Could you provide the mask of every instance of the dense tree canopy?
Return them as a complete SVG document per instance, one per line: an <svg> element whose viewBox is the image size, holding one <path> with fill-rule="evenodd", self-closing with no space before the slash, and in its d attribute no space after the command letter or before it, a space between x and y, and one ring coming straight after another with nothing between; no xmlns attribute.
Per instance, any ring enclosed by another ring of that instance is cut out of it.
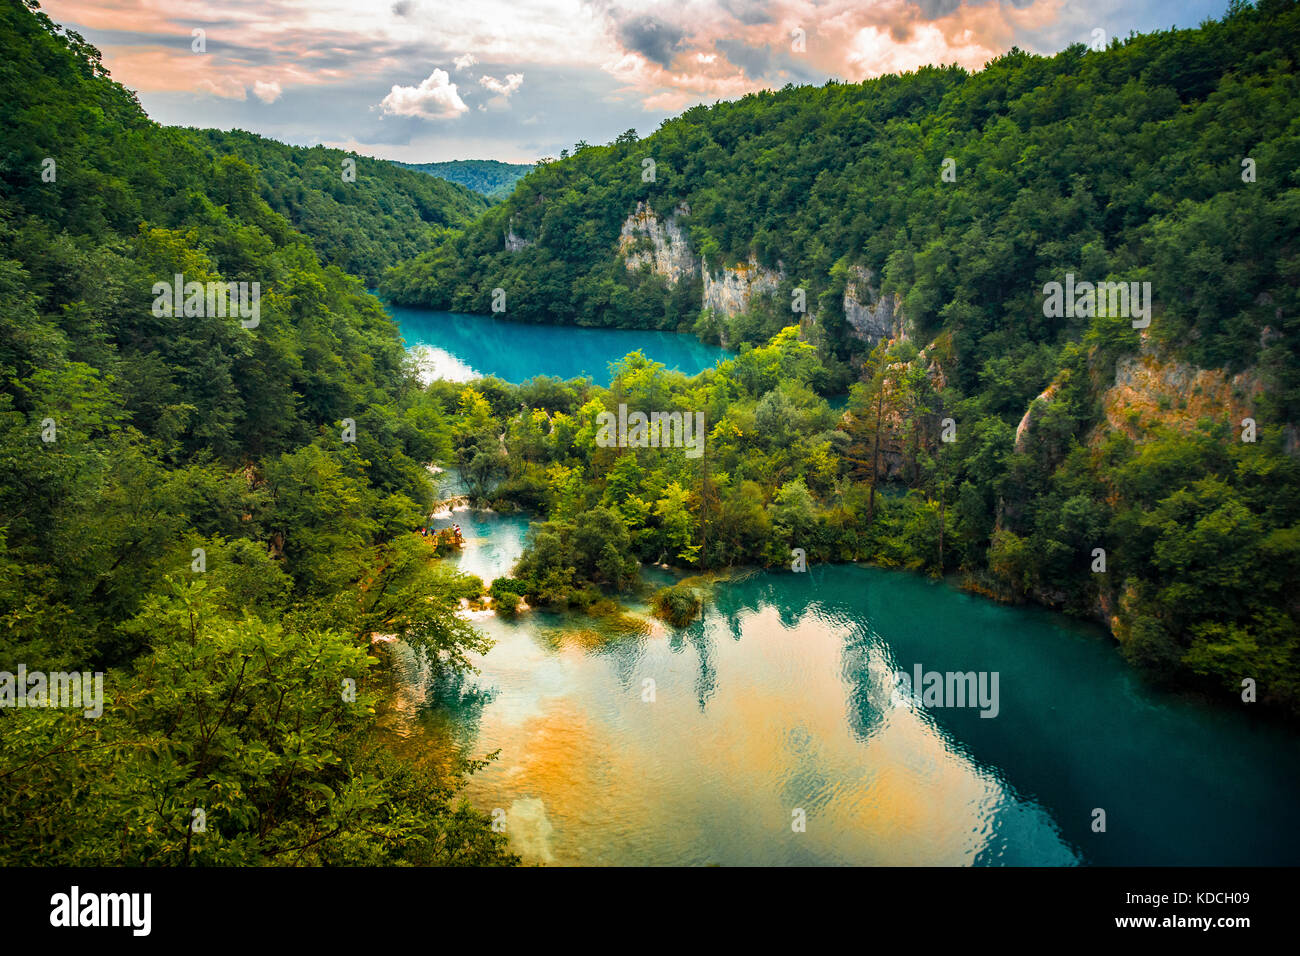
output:
<svg viewBox="0 0 1300 956"><path fill-rule="evenodd" d="M1255 442L1244 442L1224 423L1203 419L1188 429L1157 419L1136 438L1104 426L1087 382L1097 352L1078 346L1065 350L1057 393L1020 443L990 394L966 398L942 379L942 367L906 340L880 343L843 409L836 412L812 388L826 370L793 325L772 340L691 379L633 353L616 366L611 386L540 379L515 387L492 379L439 387L444 403L476 408L479 433L493 436L494 474L477 492L500 508L519 507L542 515L507 588L533 604L586 606L633 583L629 562L668 564L699 573L753 564L791 568L800 552L806 563L855 560L959 577L967 587L1005 599L1029 598L1107 623L1121 640L1126 654L1160 679L1233 691L1246 676L1260 683L1262 698L1293 710L1300 706L1300 617L1293 597L1300 574L1300 465L1278 426L1265 426ZM602 413L627 409L699 412L708 425L700 457L681 447L615 447L597 441ZM688 588L662 596L663 608L686 607ZM944 420L953 426L953 441L944 441ZM1096 548L1107 556L1099 572Z"/></svg>
<svg viewBox="0 0 1300 956"><path fill-rule="evenodd" d="M528 172L500 204L421 172L357 157L355 182L341 175L348 153L291 147L245 133L161 128L107 74L95 49L21 0L0 0L0 528L0 670L105 670L108 705L101 719L39 708L0 712L0 863L511 863L504 839L460 799L466 767L430 769L393 754L374 730L386 660L378 635L401 636L440 673L463 672L488 644L456 611L482 584L449 571L417 528L433 500L425 464L455 465L472 497L537 516L524 557L490 592L503 615L528 605L600 607L637 586L639 564L670 565L701 576L739 566L858 560L960 578L966 586L1004 599L1030 598L1110 625L1129 657L1161 678L1222 693L1252 677L1269 705L1300 711L1300 478L1295 421L1300 402L1296 232L1300 219L1300 115L1295 77L1300 11L1286 0L1234 6L1224 21L1040 57L1013 50L978 73L939 67L863 83L791 88L686 111L643 140L629 133ZM735 357L691 379L633 353L617 364L607 389L585 380L419 384L394 327L365 285L400 258L383 285L397 300L481 312L501 287L512 319L694 330L737 346ZM630 273L617 253L621 226L640 201L665 218L680 207L692 248L712 271L752 260L785 273L775 296L731 317L702 312L699 277L670 286L649 270ZM1067 273L1153 283L1156 315L1143 335L1117 316L1045 316L1041 288ZM702 452L599 441L602 418L621 408L701 417ZM882 293L899 295L909 332L867 342L853 334L842 307L851 267L869 268ZM1140 364L1188 381L1211 369L1225 398L1197 403L1199 384L1144 408L1109 406L1119 370ZM186 282L259 288L258 321L163 297L155 289L180 274ZM652 598L654 611L678 624L696 617L703 583L689 580ZM1231 410L1249 400L1259 423L1248 441ZM785 308L794 287L805 289L811 313L800 322Z"/></svg>
<svg viewBox="0 0 1300 956"><path fill-rule="evenodd" d="M242 131L207 130L190 130L193 138L209 156L235 156L257 169L259 194L274 211L284 216L296 229L311 239L322 260L364 279L372 287L390 264L414 256L434 244L446 228L463 225L487 208L489 202L457 181L420 175L397 164L319 146L308 148L295 147ZM345 169L356 178L344 179Z"/></svg>
<svg viewBox="0 0 1300 956"><path fill-rule="evenodd" d="M1257 678L1272 701L1300 707L1300 550L1298 234L1300 223L1299 7L1289 0L1232 5L1223 20L1035 57L1015 48L974 73L950 66L852 84L786 88L686 110L644 140L630 134L538 167L505 202L386 275L382 287L400 301L481 313L501 288L512 320L691 330L742 347L737 359L690 382L629 358L608 392L583 386L523 403L490 401L506 446L505 475L494 443L496 494L568 522L593 506L613 508L627 527L636 558L708 569L749 562L784 565L798 547L812 560L861 559L964 576L969 587L1010 599L1025 596L1106 622L1131 656L1164 677L1231 688ZM774 294L729 317L703 310L700 276L671 283L648 267L630 273L620 253L620 229L641 202L663 219L675 215L710 272L752 261L785 275ZM705 410L710 434L702 462L658 451L594 448L594 416L623 402L644 409ZM1140 333L1124 315L1047 314L1043 286L1067 277L1152 283L1151 325ZM843 309L852 268L869 271L878 293L900 297L904 334L869 340L854 334ZM560 526L538 534L523 569L533 600L564 592L555 584L572 566ZM1119 369L1149 369L1180 385L1123 403ZM809 315L791 316L794 289L805 290ZM849 391L842 414L817 396ZM1200 369L1223 384L1208 400Z"/></svg>
<svg viewBox="0 0 1300 956"><path fill-rule="evenodd" d="M322 262L315 247L266 201L288 201L274 166L289 148L252 143L251 158L272 168L270 180L238 154L199 148L194 133L154 125L128 91L109 80L94 49L25 3L1 0L0 13L0 302L0 671L104 671L105 710L97 720L66 710L0 708L0 863L509 863L503 838L459 798L461 775L426 771L393 757L374 734L380 654L371 648L375 633L401 635L445 671L463 668L483 639L454 613L462 588L411 530L421 521L433 494L422 464L452 453L449 412L418 386L392 324L358 279ZM154 286L180 273L187 282L258 283L261 314L251 327L239 315L157 306ZM387 184L415 176L393 170Z"/></svg>
<svg viewBox="0 0 1300 956"><path fill-rule="evenodd" d="M823 358L841 387L850 380L844 363L868 350L847 327L842 306L846 264L870 268L884 291L902 294L905 312L926 342L943 329L953 333L958 383L970 390L991 360L1027 361L1086 332L1084 320L1044 318L1040 289L1070 271L1093 279L1151 280L1160 318L1150 331L1200 365L1266 368L1278 407L1292 418L1300 407L1299 334L1296 316L1297 153L1300 149L1295 65L1300 58L1300 13L1289 0L1268 0L1197 28L1136 35L1095 52L1078 43L1049 58L1014 49L974 74L958 67L930 68L855 84L792 87L687 110L642 140L631 135L542 166L519 183L511 198L390 274L382 285L399 302L487 313L493 288L505 289L508 316L516 320L702 331L702 335L761 343L790 322L791 289L802 286L819 326ZM691 212L681 220L695 252L713 272L751 258L787 277L771 303L729 320L701 316L700 278L671 286L649 271L629 275L619 254L619 230L641 201L666 218L685 201ZM1051 379L1047 376L1004 398L1022 406ZM1253 159L1254 182L1243 182L1243 159ZM955 181L941 177L946 158L954 161ZM507 231L531 244L511 251ZM654 162L653 182L642 177L646 160Z"/></svg>
<svg viewBox="0 0 1300 956"><path fill-rule="evenodd" d="M511 193L516 182L533 169L532 165L507 163L495 160L454 160L454 161L413 164L398 163L395 164L464 186L491 199L503 199Z"/></svg>

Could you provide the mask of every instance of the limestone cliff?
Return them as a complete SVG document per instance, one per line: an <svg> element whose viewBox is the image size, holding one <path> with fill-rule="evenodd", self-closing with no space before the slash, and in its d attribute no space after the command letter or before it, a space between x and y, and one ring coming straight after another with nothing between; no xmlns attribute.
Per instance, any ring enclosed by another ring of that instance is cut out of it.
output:
<svg viewBox="0 0 1300 956"><path fill-rule="evenodd" d="M872 346L885 339L909 339L909 330L902 314L900 296L896 293L882 296L876 290L873 271L865 266L856 265L851 267L843 299L843 307L846 320L855 335Z"/></svg>
<svg viewBox="0 0 1300 956"><path fill-rule="evenodd" d="M731 317L748 311L751 302L756 295L774 295L785 277L783 269L774 272L759 265L752 255L749 262L723 268L716 276L705 268L703 275L703 306L721 316Z"/></svg>
<svg viewBox="0 0 1300 956"><path fill-rule="evenodd" d="M513 229L513 218L509 222L504 238L506 250L510 252L516 252L526 248L531 245L533 241L521 237L516 234Z"/></svg>
<svg viewBox="0 0 1300 956"><path fill-rule="evenodd" d="M649 267L653 274L663 277L671 287L698 274L703 278L702 308L713 310L719 317L732 317L747 312L755 296L774 295L785 276L782 268L775 271L762 267L752 256L748 262L724 268L716 274L710 271L692 251L682 220L690 214L689 205L681 202L667 219L662 219L644 202L638 202L635 211L628 216L620 230L619 251L629 272Z"/></svg>
<svg viewBox="0 0 1300 956"><path fill-rule="evenodd" d="M1019 422L1015 433L1014 452L1023 453L1028 448L1028 436L1033 423L1037 416L1035 411L1052 402L1059 388L1059 383L1055 381L1050 384L1032 401Z"/></svg>
<svg viewBox="0 0 1300 956"><path fill-rule="evenodd" d="M1112 432L1120 431L1136 442L1146 441L1157 428L1189 432L1203 419L1228 424L1232 441L1239 438L1243 418L1257 418L1257 404L1266 387L1260 375L1254 368L1232 375L1223 369L1205 369L1175 358L1144 332L1139 351L1117 359L1113 381L1094 379L1093 387L1099 391L1103 416L1086 439L1094 449ZM1122 643L1127 639L1134 612L1135 596L1129 586L1107 580L1099 589L1092 613ZM1045 406L1057 398L1061 382L1054 381L1028 406L1016 430L1015 452L1025 452L1029 446L1029 438ZM1021 509L1018 503L999 501L996 528L1017 522ZM1029 597L1048 606L1060 606L1064 596L1052 593L1032 592ZM1296 429L1287 424L1288 452Z"/></svg>
<svg viewBox="0 0 1300 956"><path fill-rule="evenodd" d="M638 202L636 210L625 221L620 232L619 249L628 270L634 272L648 265L653 273L662 277L672 286L698 273L700 269L698 261L691 251L688 240L680 220L689 214L689 206L682 202L666 220L660 220L646 203Z"/></svg>
<svg viewBox="0 0 1300 956"><path fill-rule="evenodd" d="M1155 426L1191 431L1202 418L1227 423L1234 429L1239 429L1243 419L1256 417L1256 404L1265 387L1256 370L1248 370L1231 376L1224 369L1205 369L1171 357L1144 333L1139 353L1122 356L1116 361L1114 381L1094 383L1101 392L1103 419L1090 434L1089 443L1094 445L1110 431L1120 431L1140 443ZM1045 404L1050 404L1058 393L1060 382L1054 381L1032 401L1019 422L1015 435L1015 451L1024 452L1028 446L1028 437Z"/></svg>
<svg viewBox="0 0 1300 956"><path fill-rule="evenodd" d="M1139 442L1157 424L1190 432L1202 418L1225 422L1238 430L1244 418L1256 416L1256 404L1265 387L1254 369L1231 375L1221 369L1205 369L1168 357L1144 334L1140 354L1121 357L1116 363L1115 382L1103 394L1104 423L1093 433L1094 441L1106 430L1120 430Z"/></svg>

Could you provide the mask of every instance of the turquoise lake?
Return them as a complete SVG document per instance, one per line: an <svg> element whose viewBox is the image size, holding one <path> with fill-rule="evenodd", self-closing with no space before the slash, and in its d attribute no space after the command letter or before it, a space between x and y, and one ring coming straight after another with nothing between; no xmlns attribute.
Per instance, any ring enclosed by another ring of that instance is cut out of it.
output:
<svg viewBox="0 0 1300 956"><path fill-rule="evenodd" d="M407 345L420 364L422 378L461 381L491 375L516 384L540 374L562 378L588 377L601 386L610 384L609 365L640 349L648 358L689 375L711 367L732 354L722 349L704 344L692 336L667 332L525 324L488 316L454 313L385 304L385 308L397 324Z"/></svg>
<svg viewBox="0 0 1300 956"><path fill-rule="evenodd" d="M757 572L717 585L701 619L679 631L648 618L645 634L606 633L589 619L529 611L513 623L488 616L475 622L497 642L475 662L481 673L449 681L436 679L399 644L401 685L388 725L411 746L444 759L500 751L500 757L471 778L468 796L481 810L503 810L514 848L529 862L545 864L822 865L1013 865L1300 864L1300 748L1295 735L1227 695L1222 707L1159 692L1141 681L1102 632L1040 609L1005 607L908 573L844 565L810 568L809 573ZM936 671L997 671L998 716L984 719L976 709L926 707L894 693L894 673L917 665ZM487 580L507 572L524 543L526 518L459 510L452 515L468 539L460 567ZM1106 811L1106 832L1092 830L1097 809ZM800 812L807 823L802 833L791 826Z"/></svg>

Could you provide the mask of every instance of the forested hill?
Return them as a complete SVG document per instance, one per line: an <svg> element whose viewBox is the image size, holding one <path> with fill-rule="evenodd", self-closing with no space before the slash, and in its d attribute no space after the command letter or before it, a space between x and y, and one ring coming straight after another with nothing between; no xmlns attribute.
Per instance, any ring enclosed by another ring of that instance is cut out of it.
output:
<svg viewBox="0 0 1300 956"><path fill-rule="evenodd" d="M103 711L91 720L68 708L0 708L0 864L349 864L495 862L512 859L483 816L454 801L460 778L404 764L374 741L374 631L404 634L439 668L454 668L481 638L455 615L460 586L408 532L422 520L432 495L423 464L445 453L451 425L440 404L417 386L394 327L360 281L320 262L312 243L266 203L267 181L243 159L200 150L192 133L151 123L131 93L110 80L95 49L20 0L0 0L0 480L0 672L103 671ZM245 284L238 315L213 296L226 283ZM164 291L178 273L186 287L182 308ZM190 832L195 807L206 809L206 832Z"/></svg>
<svg viewBox="0 0 1300 956"><path fill-rule="evenodd" d="M1135 36L1096 52L1079 43L1050 58L1013 50L978 72L938 67L859 83L782 89L686 111L643 140L630 131L608 146L589 146L526 177L508 200L433 250L394 270L383 286L398 301L473 312L488 312L494 287L503 289L512 320L689 329L732 343L762 341L792 320L792 291L802 287L827 358L841 362L874 344L870 320L851 325L845 311L894 292L921 342L952 331L959 383L972 387L986 361L1081 337L1086 321L1043 318L1042 286L1066 278L1151 280L1157 314L1151 335L1184 346L1197 365L1244 367L1262 357L1261 334L1275 359L1300 353L1300 325L1277 322L1276 313L1295 316L1298 152L1300 16L1290 0L1265 0L1198 28ZM1283 384L1288 409L1300 406L1300 378L1288 370ZM1254 182L1242 182L1246 158L1253 160Z"/></svg>
<svg viewBox="0 0 1300 956"><path fill-rule="evenodd" d="M509 195L518 181L535 167L527 164L514 164L493 160L457 160L453 161L418 164L394 163L397 165L462 185L490 198L501 199Z"/></svg>
<svg viewBox="0 0 1300 956"><path fill-rule="evenodd" d="M527 457L541 443L515 395L493 400L501 420L481 425L480 459L490 472L503 430L512 455L500 495L554 502L567 522L601 504L618 509L633 558L711 569L746 563L785 564L796 547L814 561L858 560L961 576L967 587L1008 599L1030 599L1105 622L1130 657L1162 677L1240 695L1245 680L1266 688L1267 699L1300 714L1300 319L1296 294L1300 278L1300 12L1292 1L1264 0L1196 28L1133 37L1096 51L1077 44L1050 58L1012 50L977 73L943 67L861 83L789 88L686 111L643 140L632 131L529 173L505 202L387 275L380 286L400 301L539 322L683 328L751 350L689 382L628 362L598 407L707 409L710 432L702 472L652 452L635 458L568 445ZM532 603L569 599L561 577L577 566L563 544L578 534L562 522L525 557L517 585ZM1078 283L1135 283L1145 302L1051 304L1049 285ZM586 455L582 500L570 496L572 457ZM818 396L849 388L847 409L835 415Z"/></svg>
<svg viewBox="0 0 1300 956"><path fill-rule="evenodd" d="M375 284L383 271L394 263L411 257L433 245L444 228L465 224L490 205L479 193L447 179L426 176L397 164L319 146L308 148L292 146L243 131L191 130L194 140L211 156L234 155L256 168L259 174L259 193L272 209L287 218L294 227L311 238L323 260ZM354 163L355 180L344 180L345 161Z"/></svg>

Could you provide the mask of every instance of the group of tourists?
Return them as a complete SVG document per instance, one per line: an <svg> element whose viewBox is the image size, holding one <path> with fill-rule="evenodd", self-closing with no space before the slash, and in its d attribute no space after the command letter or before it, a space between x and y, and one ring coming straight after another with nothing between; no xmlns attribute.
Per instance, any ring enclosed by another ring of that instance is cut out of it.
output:
<svg viewBox="0 0 1300 956"><path fill-rule="evenodd" d="M435 544L450 544L458 548L463 546L464 540L462 532L458 524L453 523L452 528L435 529L426 524L419 529L419 534L424 537L432 537Z"/></svg>

